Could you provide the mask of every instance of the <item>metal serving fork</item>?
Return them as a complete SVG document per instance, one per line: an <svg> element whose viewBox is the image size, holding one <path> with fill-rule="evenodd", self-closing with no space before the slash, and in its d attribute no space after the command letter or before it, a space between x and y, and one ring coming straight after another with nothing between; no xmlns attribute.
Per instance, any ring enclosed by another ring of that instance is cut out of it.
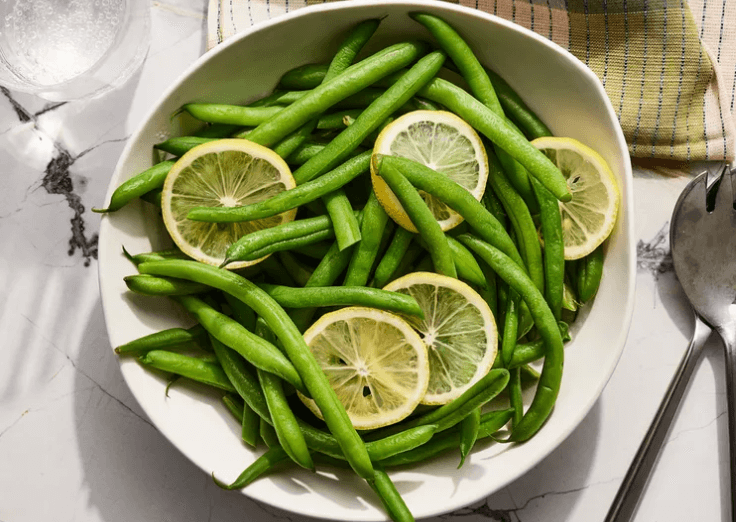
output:
<svg viewBox="0 0 736 522"><path fill-rule="evenodd" d="M691 181L684 190L676 203L670 227L670 243L675 271L695 314L695 326L693 337L650 427L631 465L606 518L606 522L624 522L632 518L678 406L705 342L713 330L717 331L723 340L726 356L726 375L729 429L729 454L731 481L731 521L736 522L736 415L735 402L736 354L736 230L736 212L734 204L734 188L731 183L736 183L736 171L722 165L714 175L706 171ZM713 193L715 191L715 206L711 207Z"/></svg>

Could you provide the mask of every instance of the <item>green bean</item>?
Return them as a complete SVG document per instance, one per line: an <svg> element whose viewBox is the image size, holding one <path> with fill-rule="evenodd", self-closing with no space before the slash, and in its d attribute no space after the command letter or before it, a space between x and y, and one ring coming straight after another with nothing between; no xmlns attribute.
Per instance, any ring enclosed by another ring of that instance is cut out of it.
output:
<svg viewBox="0 0 736 522"><path fill-rule="evenodd" d="M329 66L326 64L308 64L295 68L283 75L279 82L280 86L285 89L312 89L320 85L326 75Z"/></svg>
<svg viewBox="0 0 736 522"><path fill-rule="evenodd" d="M531 178L536 179L529 175L525 168L501 148L494 145L495 154L505 173L509 182L525 203L531 213L536 214L539 210L537 201L531 185ZM509 125L514 124L508 120ZM552 196L553 199L557 199Z"/></svg>
<svg viewBox="0 0 736 522"><path fill-rule="evenodd" d="M293 461L304 468L314 470L314 465L304 437L295 417L288 404L280 378L257 368L259 379L267 404L275 431L280 445Z"/></svg>
<svg viewBox="0 0 736 522"><path fill-rule="evenodd" d="M262 418L267 419L270 423L270 415L268 409L267 404L258 380L252 368L240 354L223 344L215 338L211 338L214 352L224 371L228 379L236 391L248 406Z"/></svg>
<svg viewBox="0 0 736 522"><path fill-rule="evenodd" d="M317 116L336 103L374 83L381 78L411 63L424 52L425 45L417 42L408 42L391 46L350 67L330 81L320 85L298 100L285 108L276 116L261 124L248 134L248 139L265 146L272 145L297 128Z"/></svg>
<svg viewBox="0 0 736 522"><path fill-rule="evenodd" d="M527 141L525 137L505 121L503 117L497 115L472 96L460 88L445 80L439 78L435 78L419 91L420 95L431 100L442 104L468 122L471 126L508 153L534 176L559 200L565 202L570 201L571 195L564 177L559 170L546 156Z"/></svg>
<svg viewBox="0 0 736 522"><path fill-rule="evenodd" d="M162 189L154 189L140 196L140 199L157 207L160 209L161 207L161 199Z"/></svg>
<svg viewBox="0 0 736 522"><path fill-rule="evenodd" d="M256 319L255 312L241 301L236 299L232 296L230 294L224 293L224 297L232 312L232 315L235 320L249 331L254 331L256 323Z"/></svg>
<svg viewBox="0 0 736 522"><path fill-rule="evenodd" d="M457 469L462 467L468 454L469 454L476 442L479 434L481 414L481 408L480 407L471 411L460 423L460 447L461 459Z"/></svg>
<svg viewBox="0 0 736 522"><path fill-rule="evenodd" d="M394 522L414 522L414 518L388 475L379 464L375 466L373 479L368 480L368 483L380 499L386 511Z"/></svg>
<svg viewBox="0 0 736 522"><path fill-rule="evenodd" d="M259 284L278 304L286 308L304 308L334 306L362 306L423 317L421 309L415 299L405 294L365 287L322 287L296 288L265 284Z"/></svg>
<svg viewBox="0 0 736 522"><path fill-rule="evenodd" d="M259 434L261 438L269 449L281 447L279 443L278 436L273 425L268 423L261 417L259 427Z"/></svg>
<svg viewBox="0 0 736 522"><path fill-rule="evenodd" d="M245 260L256 260L277 252L289 251L298 247L306 246L315 243L321 242L325 240L333 238L335 235L334 229L331 227L326 229L309 234L279 241L274 242L252 251L242 254L240 259ZM220 266L224 266L234 260L228 260Z"/></svg>
<svg viewBox="0 0 736 522"><path fill-rule="evenodd" d="M154 260L177 259L189 259L189 257L177 248L153 252L147 252L131 255L124 247L122 248L124 256L136 266L142 262Z"/></svg>
<svg viewBox="0 0 736 522"><path fill-rule="evenodd" d="M241 424L243 420L243 409L245 404L241 397L234 393L227 393L222 396L222 401L228 410L236 420Z"/></svg>
<svg viewBox="0 0 736 522"><path fill-rule="evenodd" d="M565 266L564 251L564 242L562 232L561 215L558 202L554 198L534 177L532 184L540 209L540 218L542 234L544 242L545 297L556 319L560 321L564 287Z"/></svg>
<svg viewBox="0 0 736 522"><path fill-rule="evenodd" d="M139 272L189 279L212 286L230 294L246 303L260 316L264 319L280 340L290 360L299 373L310 395L319 408L329 429L338 441L352 468L363 478L370 478L372 474L372 466L364 444L353 427L345 411L331 387L327 378L312 354L302 335L286 313L273 299L251 282L229 271L191 261L170 260L166 261L143 263L139 266Z"/></svg>
<svg viewBox="0 0 736 522"><path fill-rule="evenodd" d="M312 270L303 265L288 251L283 251L278 254L280 260L292 276L298 286L304 286L311 276Z"/></svg>
<svg viewBox="0 0 736 522"><path fill-rule="evenodd" d="M191 103L183 105L182 109L198 119L210 123L219 123L243 126L256 126L275 117L284 108L279 106L269 107L246 107L235 105L203 103Z"/></svg>
<svg viewBox="0 0 736 522"><path fill-rule="evenodd" d="M166 296L187 295L204 293L210 290L207 286L189 281L136 274L136 275L127 276L123 278L129 290L139 294L151 296Z"/></svg>
<svg viewBox="0 0 736 522"><path fill-rule="evenodd" d="M537 330L546 344L546 354L542 372L534 398L523 418L516 426L509 440L520 442L528 439L538 431L551 412L559 392L562 376L564 350L561 336L555 319L544 298L526 274L507 256L494 247L469 235L462 235L457 238L488 263L498 275L511 287L518 292L527 304L534 319Z"/></svg>
<svg viewBox="0 0 736 522"><path fill-rule="evenodd" d="M380 461L385 467L395 467L422 462L447 450L458 448L461 438L461 430L453 429L437 434L427 443L412 450L398 454ZM513 417L514 409L505 409L507 410L493 411L482 415L478 435L478 439L490 437L503 427Z"/></svg>
<svg viewBox="0 0 736 522"><path fill-rule="evenodd" d="M418 189L422 190L436 197L461 215L481 238L493 245L517 262L521 266L525 266L511 238L503 227L488 210L463 187L441 174L417 162L396 156L375 155L374 160L376 168L380 170L382 163L388 163L399 169L404 176Z"/></svg>
<svg viewBox="0 0 736 522"><path fill-rule="evenodd" d="M294 165L302 165L304 164L324 149L326 145L321 143L310 143L308 142L297 148L295 152L287 158L287 163Z"/></svg>
<svg viewBox="0 0 736 522"><path fill-rule="evenodd" d="M356 56L375 32L382 19L369 19L358 24L352 29L341 43L326 72L320 84L331 80L348 68L353 62Z"/></svg>
<svg viewBox="0 0 736 522"><path fill-rule="evenodd" d="M290 286L295 286L296 283L291 275L286 270L282 263L274 256L269 256L259 262L257 266L261 267L266 275L279 284ZM238 272L239 275L243 275L239 269Z"/></svg>
<svg viewBox="0 0 736 522"><path fill-rule="evenodd" d="M326 195L322 198L333 225L336 241L342 251L361 240L361 234L360 227L350 202L344 190L340 188Z"/></svg>
<svg viewBox="0 0 736 522"><path fill-rule="evenodd" d="M311 120L306 123L287 136L273 147L273 151L283 159L288 157L304 143L305 143L310 136L316 125L316 120Z"/></svg>
<svg viewBox="0 0 736 522"><path fill-rule="evenodd" d="M361 227L361 242L353 249L343 286L366 286L375 260L377 256L380 243L388 218L383 208L378 201L372 190L363 211L363 217Z"/></svg>
<svg viewBox="0 0 736 522"><path fill-rule="evenodd" d="M524 260L529 276L540 291L544 291L544 269L541 248L536 227L528 208L522 199L511 185L508 180L496 157L491 150L487 149L489 172L488 182L503 206L514 230L521 255Z"/></svg>
<svg viewBox="0 0 736 522"><path fill-rule="evenodd" d="M384 161L377 172L386 182L398 199L422 238L427 244L435 269L441 274L451 277L456 278L457 274L453 257L448 241L438 222L425 202L417 191L399 170Z"/></svg>
<svg viewBox="0 0 736 522"><path fill-rule="evenodd" d="M234 482L228 485L215 477L213 472L212 477L216 485L225 490L234 490L244 488L263 475L267 472L271 471L279 463L287 460L290 458L281 446L273 446L267 450L264 454L259 457L250 465L236 478Z"/></svg>
<svg viewBox="0 0 736 522"><path fill-rule="evenodd" d="M302 183L322 174L340 162L362 142L367 136L404 103L422 86L434 76L444 61L443 53L434 52L422 58L392 86L358 116L355 122L342 132L332 141L321 152L299 168L293 175L297 183Z"/></svg>
<svg viewBox="0 0 736 522"><path fill-rule="evenodd" d="M519 126L524 132L529 139L533 139L544 136L551 136L552 134L548 127L532 112L518 95L508 84L506 81L493 71L486 70L491 80L505 113L509 115Z"/></svg>
<svg viewBox="0 0 736 522"><path fill-rule="evenodd" d="M493 368L505 367L511 370L528 364L536 361L544 357L546 352L545 342L542 338L525 343L521 343L517 344L512 357L508 364L504 366L500 354L494 362ZM559 320L558 325L563 342L568 342L571 338L567 324Z"/></svg>
<svg viewBox="0 0 736 522"><path fill-rule="evenodd" d="M267 107L289 105L305 95L310 91L308 90L291 90L287 91L277 90L270 95L246 106L251 107Z"/></svg>
<svg viewBox="0 0 736 522"><path fill-rule="evenodd" d="M219 341L236 351L252 364L257 367L275 374L279 376L300 390L307 391L296 369L283 353L277 348L246 329L236 321L212 308L200 299L192 296L176 296L174 299L195 316L206 330Z"/></svg>
<svg viewBox="0 0 736 522"><path fill-rule="evenodd" d="M599 246L590 254L578 262L576 286L578 299L584 303L593 298L597 292L602 278L603 266L603 247Z"/></svg>
<svg viewBox="0 0 736 522"><path fill-rule="evenodd" d="M482 406L499 394L507 385L510 373L504 369L494 369L471 386L458 397L452 401L430 412L401 423L368 434L367 439L372 440L397 432L401 430L423 425L436 425L436 433L440 432L450 428L460 422L474 409Z"/></svg>
<svg viewBox="0 0 736 522"><path fill-rule="evenodd" d="M407 252L413 240L416 235L401 227L397 227L390 244L387 250L376 268L371 286L382 288L388 283L392 276L399 266L403 258Z"/></svg>
<svg viewBox="0 0 736 522"><path fill-rule="evenodd" d="M411 102L416 106L416 110L426 110L437 111L444 109L438 104L422 98L420 97L414 97Z"/></svg>
<svg viewBox="0 0 736 522"><path fill-rule="evenodd" d="M362 113L363 109L350 109L324 115L319 118L317 123L316 128L320 130L326 130L343 129L348 126L347 122L356 118Z"/></svg>
<svg viewBox="0 0 736 522"><path fill-rule="evenodd" d="M486 277L472 253L466 247L450 236L446 236L457 272L459 278L464 280L469 283L482 288L487 286Z"/></svg>
<svg viewBox="0 0 736 522"><path fill-rule="evenodd" d="M241 426L241 436L242 440L251 446L256 447L260 438L260 417L247 403L243 403Z"/></svg>
<svg viewBox="0 0 736 522"><path fill-rule="evenodd" d="M221 366L217 363L186 355L163 350L150 350L139 357L139 361L144 365L185 377L189 379L227 391L235 391Z"/></svg>
<svg viewBox="0 0 736 522"><path fill-rule="evenodd" d="M216 138L212 138L188 136L182 137L175 137L154 145L154 148L171 154L178 157L182 156L191 149L199 145L217 140Z"/></svg>
<svg viewBox="0 0 736 522"><path fill-rule="evenodd" d="M319 232L323 233L332 229L332 223L329 216L318 216L318 217L296 220L253 232L242 237L228 248L222 267L235 260L247 259L248 254L260 251L282 241L305 237ZM314 242L328 238L330 234Z"/></svg>
<svg viewBox="0 0 736 522"><path fill-rule="evenodd" d="M241 126L221 123L215 123L213 124L208 124L193 135L197 137L221 139L229 137L239 130Z"/></svg>
<svg viewBox="0 0 736 522"><path fill-rule="evenodd" d="M208 337L206 331L199 323L187 329L179 328L172 328L153 333L133 340L115 348L115 352L120 355L134 354L136 355L144 353L151 350L158 350L169 349L194 343L202 347Z"/></svg>
<svg viewBox="0 0 736 522"><path fill-rule="evenodd" d="M152 190L162 187L166 176L175 162L173 161L163 161L149 168L124 182L116 188L111 197L110 203L107 208L100 209L92 208L92 212L103 213L114 212L122 208L134 199L139 197Z"/></svg>

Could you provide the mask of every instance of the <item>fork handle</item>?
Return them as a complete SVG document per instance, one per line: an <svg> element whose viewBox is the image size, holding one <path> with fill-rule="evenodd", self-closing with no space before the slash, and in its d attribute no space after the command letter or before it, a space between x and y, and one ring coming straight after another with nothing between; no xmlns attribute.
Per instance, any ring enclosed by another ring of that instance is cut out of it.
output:
<svg viewBox="0 0 736 522"><path fill-rule="evenodd" d="M736 323L731 323L717 329L723 341L725 352L726 380L728 412L728 428L730 473L731 481L731 521L736 522L736 388Z"/></svg>
<svg viewBox="0 0 736 522"><path fill-rule="evenodd" d="M631 520L635 512L650 475L673 420L678 410L681 399L696 365L705 342L711 333L711 329L696 317L693 335L687 350L668 388L661 404L635 456L607 515L604 522L626 522Z"/></svg>

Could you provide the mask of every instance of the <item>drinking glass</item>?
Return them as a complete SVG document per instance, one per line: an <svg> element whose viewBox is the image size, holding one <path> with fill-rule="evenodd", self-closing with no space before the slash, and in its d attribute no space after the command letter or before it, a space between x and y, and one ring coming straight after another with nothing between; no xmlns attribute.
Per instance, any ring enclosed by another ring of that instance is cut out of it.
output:
<svg viewBox="0 0 736 522"><path fill-rule="evenodd" d="M0 0L0 84L10 89L31 93L52 101L66 101L99 95L123 84L139 67L147 54L150 38L149 0Z"/></svg>

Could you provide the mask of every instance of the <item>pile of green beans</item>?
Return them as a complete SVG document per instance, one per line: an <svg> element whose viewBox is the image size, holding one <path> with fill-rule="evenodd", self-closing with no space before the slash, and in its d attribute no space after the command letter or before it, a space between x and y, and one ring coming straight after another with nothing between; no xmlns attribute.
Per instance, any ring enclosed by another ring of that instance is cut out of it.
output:
<svg viewBox="0 0 736 522"><path fill-rule="evenodd" d="M119 185L103 213L116 213L137 198L160 205L162 186L176 159L201 144L224 138L246 139L271 148L293 168L297 187L243 207L194 208L186 218L196 221L226 223L263 219L297 209L296 220L234 238L219 268L191 260L178 249L125 255L139 271L124 278L129 289L137 294L172 299L197 322L191 327L162 330L115 347L118 355L137 357L142 365L210 387L240 426L243 442L255 449L268 448L229 485L212 475L218 487L238 490L289 462L310 470L327 465L351 468L370 485L393 520L414 520L385 469L416 464L452 449L462 466L479 439L522 443L537 434L551 413L562 384L564 343L570 340L568 325L579 305L593 299L603 276L604 245L583 259L566 263L558 201L571 199L565 179L553 164L528 141L552 133L500 76L484 68L457 30L436 16L413 12L412 18L427 29L440 48L432 51L422 42L399 42L355 63L357 56L381 24L378 18L359 23L344 39L330 64L307 64L283 74L274 93L245 105L187 103L180 109L203 124L194 135L173 137L152 147L170 157ZM372 432L357 433L302 336L318 316L336 307L358 306L382 309L401 315L424 317L419 304L410 296L381 289L404 274L426 270L465 281L489 304L499 331L499 349L492 369L452 402ZM402 113L418 109L452 111L483 135L489 163L489 178L481 202L445 175L408 158L375 154L372 149L378 133ZM409 215L417 234L394 225L371 188L370 171L384 180ZM432 194L464 219L455 230L443 231L421 195ZM314 400L323 414L326 429L319 429L296 405L294 389ZM469 87L468 92L437 76L446 61L459 72ZM489 409L492 399L505 393L510 409ZM524 405L522 391L530 381L537 386L530 404ZM226 269L234 261L256 261L255 265L236 271ZM541 363L541 374L528 365Z"/></svg>

